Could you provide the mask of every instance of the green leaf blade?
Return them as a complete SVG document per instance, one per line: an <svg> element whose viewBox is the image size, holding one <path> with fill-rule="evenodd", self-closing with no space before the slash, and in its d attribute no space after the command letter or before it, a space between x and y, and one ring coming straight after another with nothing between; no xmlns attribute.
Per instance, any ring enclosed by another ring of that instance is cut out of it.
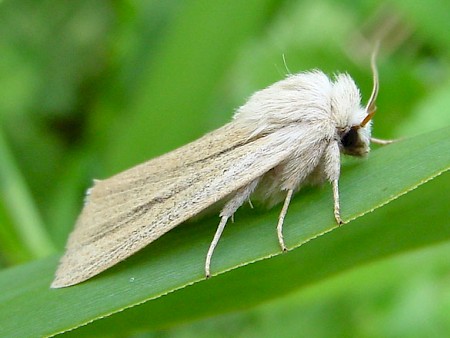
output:
<svg viewBox="0 0 450 338"><path fill-rule="evenodd" d="M306 242L310 243L285 255L280 255L275 232L276 217L280 209L276 207L269 211L259 210L245 210L237 215L236 223L228 225L214 257L212 269L217 273L234 270L203 282L204 257L217 222L217 216L184 224L126 261L90 280L74 287L53 290L49 288L57 262L55 257L3 271L0 275L1 302L0 319L2 336L20 336L49 335L75 328L118 312L112 318L129 318L127 313L137 311L139 317L124 326L124 330L133 330L133 323L147 322L146 328L159 327L191 318L252 305L364 262L385 257L390 254L450 239L449 225L441 222L434 225L441 228L441 236L415 237L400 233L406 228L382 224L370 227L354 228L353 223L363 224L369 215L324 236L315 238L336 227L332 215L332 199L330 189L324 188L310 190L297 196L291 205L285 227L285 234L289 247L297 247ZM355 218L388 202L449 169L450 161L450 127L419 136L374 151L367 161L346 165L342 171L342 205L344 217ZM216 300L205 309L174 309L168 305L182 301L186 297L211 299L212 294ZM347 228L351 236L358 234L356 243L364 244L356 253L345 244ZM375 239L385 236L406 237L404 245ZM241 303L229 296L230 292L246 296ZM423 232L423 227L419 224L412 224L410 231ZM34 316L36 321L23 323L23 318ZM145 302L134 310L120 311ZM269 292L273 285L277 285L278 292ZM448 174L438 180L448 183ZM110 322L104 318L97 325ZM246 292L256 287L259 292ZM274 255L279 255L271 259L264 259ZM295 265L297 269L285 269ZM326 263L332 258L333 264Z"/></svg>

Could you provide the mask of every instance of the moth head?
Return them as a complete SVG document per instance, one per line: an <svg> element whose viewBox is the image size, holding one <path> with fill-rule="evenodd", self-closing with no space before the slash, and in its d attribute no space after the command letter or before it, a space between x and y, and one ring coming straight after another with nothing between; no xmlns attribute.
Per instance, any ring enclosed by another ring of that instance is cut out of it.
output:
<svg viewBox="0 0 450 338"><path fill-rule="evenodd" d="M354 111L348 115L349 118L346 125L338 126L338 135L340 139L341 148L343 153L355 156L365 156L370 150L371 126L372 122L371 121L376 111L376 100L379 88L379 83L378 74L375 62L376 52L372 53L371 65L373 76L373 87L371 95L365 108L363 109L354 107Z"/></svg>

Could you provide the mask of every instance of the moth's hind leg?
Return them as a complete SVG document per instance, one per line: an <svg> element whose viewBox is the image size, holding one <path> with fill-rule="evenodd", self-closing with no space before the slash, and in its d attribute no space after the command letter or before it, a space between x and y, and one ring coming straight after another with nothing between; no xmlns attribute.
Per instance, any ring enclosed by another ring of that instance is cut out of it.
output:
<svg viewBox="0 0 450 338"><path fill-rule="evenodd" d="M231 216L222 216L219 224L213 239L208 250L205 263L205 274L206 278L210 278L210 268L211 258L215 248L220 238L228 219Z"/></svg>
<svg viewBox="0 0 450 338"><path fill-rule="evenodd" d="M234 195L225 205L220 214L221 220L219 224L213 239L208 250L205 263L205 274L207 278L210 277L210 268L211 260L214 250L217 245L222 233L229 218L233 216L236 211L244 202L248 200L250 196L255 189L260 179L257 179L236 191Z"/></svg>

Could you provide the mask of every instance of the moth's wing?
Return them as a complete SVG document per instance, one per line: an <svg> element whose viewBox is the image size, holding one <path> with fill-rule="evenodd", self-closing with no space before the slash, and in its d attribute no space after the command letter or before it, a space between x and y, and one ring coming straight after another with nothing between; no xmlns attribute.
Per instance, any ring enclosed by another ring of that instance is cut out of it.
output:
<svg viewBox="0 0 450 338"><path fill-rule="evenodd" d="M172 152L128 170L109 179L97 182L91 190L84 208L68 241L66 253L62 258L52 287L62 287L76 284L93 276L121 261L147 245L171 229L265 173L285 159L292 150L292 142L277 131L253 140L248 140L249 134L234 123L230 123L217 131L206 135L202 138Z"/></svg>

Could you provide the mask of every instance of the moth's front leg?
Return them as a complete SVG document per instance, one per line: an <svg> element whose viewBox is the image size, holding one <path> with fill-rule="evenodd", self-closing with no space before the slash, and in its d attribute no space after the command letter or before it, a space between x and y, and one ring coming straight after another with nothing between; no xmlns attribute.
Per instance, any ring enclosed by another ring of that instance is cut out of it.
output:
<svg viewBox="0 0 450 338"><path fill-rule="evenodd" d="M327 179L331 182L333 191L334 207L334 215L336 222L340 225L344 223L340 215L340 210L339 191L338 184L340 173L340 153L338 141L333 140L329 144L325 150L324 162L324 168Z"/></svg>
<svg viewBox="0 0 450 338"><path fill-rule="evenodd" d="M334 206L334 216L336 221L338 225L344 224L345 223L342 219L340 215L340 207L339 194L338 183L338 179L331 181L333 190Z"/></svg>

